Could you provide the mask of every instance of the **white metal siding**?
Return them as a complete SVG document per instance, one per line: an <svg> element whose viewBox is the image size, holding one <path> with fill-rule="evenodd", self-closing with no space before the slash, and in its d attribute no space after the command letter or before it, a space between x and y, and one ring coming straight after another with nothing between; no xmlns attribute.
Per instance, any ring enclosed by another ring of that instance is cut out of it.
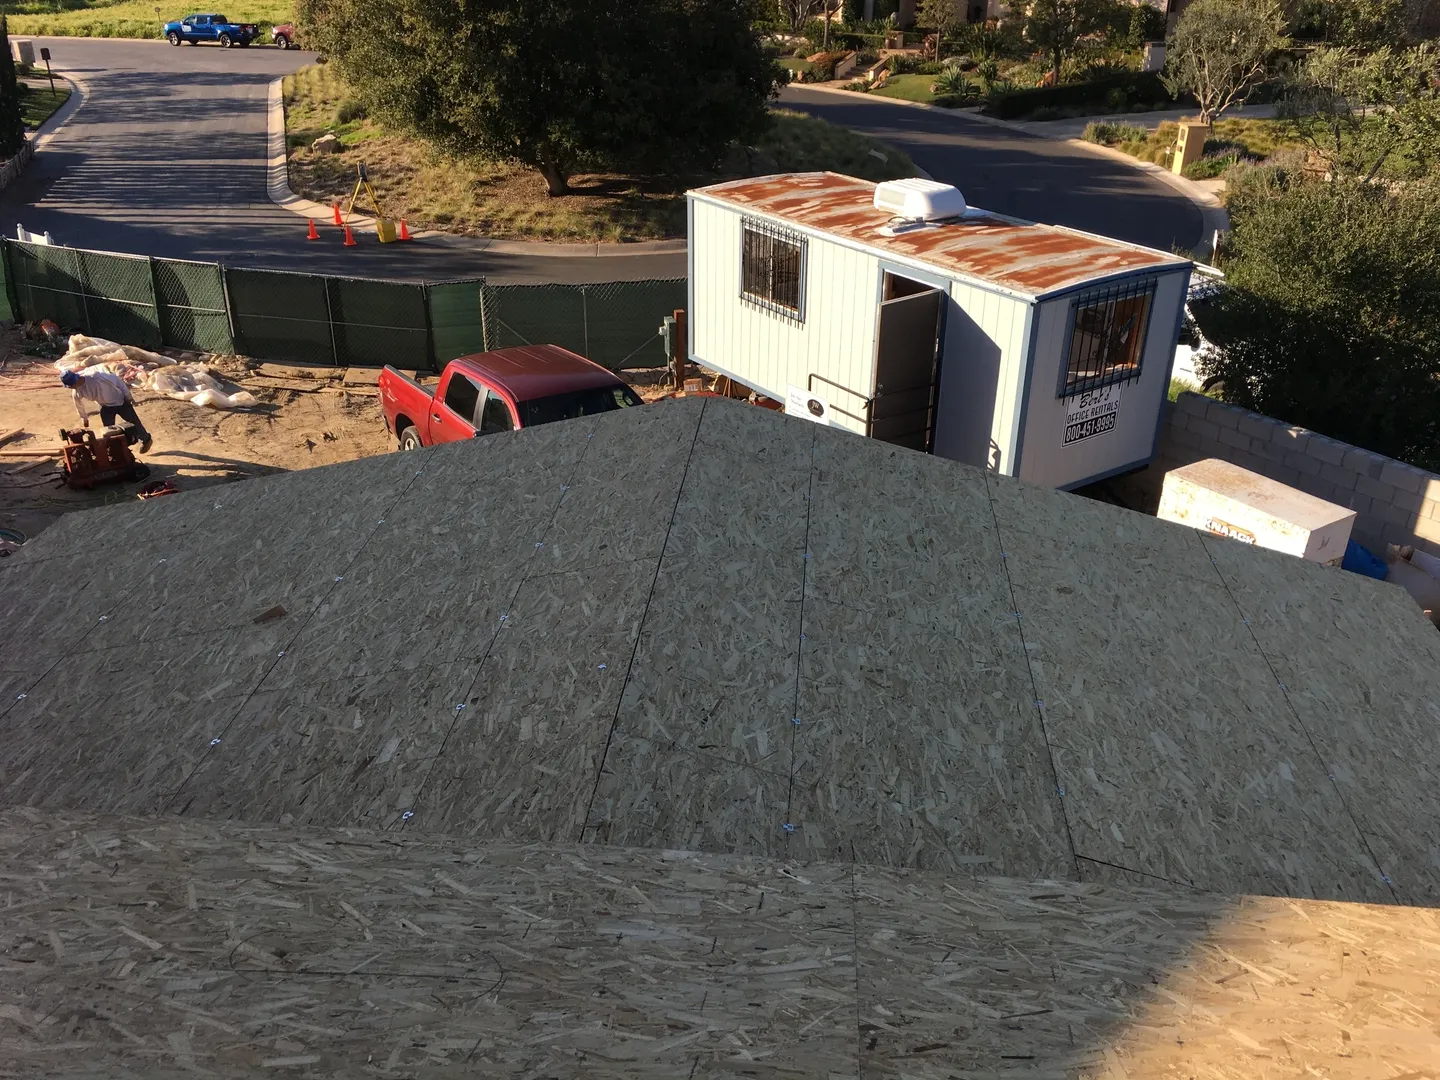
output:
<svg viewBox="0 0 1440 1080"><path fill-rule="evenodd" d="M809 234L804 291L805 319L800 325L740 299L741 214L737 211L693 200L690 244L693 259L690 314L691 360L722 372L778 400L784 400L788 384L804 388L811 373L822 375L856 392L856 397L817 382L814 389L835 407L863 416L862 400L873 390L874 340L878 299L879 259ZM863 432L863 424L836 416L836 425Z"/></svg>
<svg viewBox="0 0 1440 1080"><path fill-rule="evenodd" d="M935 447L935 455L1012 475L1013 438L1021 394L1030 303L958 282L950 283L951 304L947 315Z"/></svg>
<svg viewBox="0 0 1440 1080"><path fill-rule="evenodd" d="M1049 487L1066 487L1107 472L1147 461L1152 453L1160 409L1166 397L1175 344L1176 322L1188 274L1183 271L1167 273L1159 279L1148 325L1141 377L1125 386L1114 430L1064 446L1062 442L1066 419L1066 401L1057 395L1067 346L1065 338L1073 295L1041 303L1038 310L1039 327L1030 378L1030 397L1024 426L1020 478Z"/></svg>

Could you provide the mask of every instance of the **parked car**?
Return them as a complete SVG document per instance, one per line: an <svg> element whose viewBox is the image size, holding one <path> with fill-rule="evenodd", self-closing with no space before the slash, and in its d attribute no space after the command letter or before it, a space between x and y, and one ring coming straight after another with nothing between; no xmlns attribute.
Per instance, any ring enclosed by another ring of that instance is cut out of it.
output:
<svg viewBox="0 0 1440 1080"><path fill-rule="evenodd" d="M294 25L289 22L272 27L272 43L282 49L298 48Z"/></svg>
<svg viewBox="0 0 1440 1080"><path fill-rule="evenodd" d="M378 380L382 410L388 430L396 437L401 451L586 416L642 404L632 389L613 372L559 346L540 345L509 348L459 358L448 363L433 391L386 365Z"/></svg>
<svg viewBox="0 0 1440 1080"><path fill-rule="evenodd" d="M165 38L175 47L184 42L194 45L203 42L214 42L225 48L235 45L247 48L259 35L258 25L233 23L224 14L192 14L178 21L165 24L163 31Z"/></svg>

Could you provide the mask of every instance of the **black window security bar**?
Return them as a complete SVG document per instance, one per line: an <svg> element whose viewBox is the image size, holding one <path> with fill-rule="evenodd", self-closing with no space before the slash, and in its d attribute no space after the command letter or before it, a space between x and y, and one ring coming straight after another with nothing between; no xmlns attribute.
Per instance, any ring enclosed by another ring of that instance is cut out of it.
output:
<svg viewBox="0 0 1440 1080"><path fill-rule="evenodd" d="M1146 332L1156 284L1154 278L1126 281L1079 297L1072 303L1066 367L1058 396L1069 397L1140 377Z"/></svg>
<svg viewBox="0 0 1440 1080"><path fill-rule="evenodd" d="M741 297L763 308L803 322L804 281L806 268L807 242L805 237L758 221L742 221L742 262Z"/></svg>

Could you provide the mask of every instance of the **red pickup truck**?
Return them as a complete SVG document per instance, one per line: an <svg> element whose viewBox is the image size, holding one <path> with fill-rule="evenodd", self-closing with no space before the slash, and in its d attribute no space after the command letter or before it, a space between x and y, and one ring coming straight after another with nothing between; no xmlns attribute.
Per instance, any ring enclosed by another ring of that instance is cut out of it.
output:
<svg viewBox="0 0 1440 1080"><path fill-rule="evenodd" d="M554 344L509 348L459 358L448 363L433 392L387 365L379 377L380 400L388 430L397 437L401 451L599 413L642 404L638 396L615 373Z"/></svg>

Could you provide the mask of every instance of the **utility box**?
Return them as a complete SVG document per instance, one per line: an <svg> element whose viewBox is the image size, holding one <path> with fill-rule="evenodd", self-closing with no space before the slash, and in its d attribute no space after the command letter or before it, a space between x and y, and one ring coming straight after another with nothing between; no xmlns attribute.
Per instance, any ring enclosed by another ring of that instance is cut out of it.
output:
<svg viewBox="0 0 1440 1080"><path fill-rule="evenodd" d="M1220 459L1208 459L1171 471L1165 476L1157 517L1231 539L1336 567L1343 559L1357 512L1325 501Z"/></svg>
<svg viewBox="0 0 1440 1080"><path fill-rule="evenodd" d="M11 38L10 42L13 61L17 64L33 66L35 62L35 53L33 43L30 39Z"/></svg>
<svg viewBox="0 0 1440 1080"><path fill-rule="evenodd" d="M1211 125L1188 121L1181 121L1178 126L1178 137L1172 160L1172 171L1177 174L1182 174L1185 168L1203 156L1205 143L1212 133Z"/></svg>
<svg viewBox="0 0 1440 1080"><path fill-rule="evenodd" d="M820 404L828 425L1053 488L1073 488L1146 465L1153 455L1193 263L1182 256L1069 229L1023 221L970 206L956 188L918 179L873 183L832 173L794 173L732 181L689 192L689 359L776 401L789 401L795 391Z"/></svg>
<svg viewBox="0 0 1440 1080"><path fill-rule="evenodd" d="M1159 72L1163 70L1165 65L1166 47L1163 41L1145 43L1141 70L1145 72Z"/></svg>

